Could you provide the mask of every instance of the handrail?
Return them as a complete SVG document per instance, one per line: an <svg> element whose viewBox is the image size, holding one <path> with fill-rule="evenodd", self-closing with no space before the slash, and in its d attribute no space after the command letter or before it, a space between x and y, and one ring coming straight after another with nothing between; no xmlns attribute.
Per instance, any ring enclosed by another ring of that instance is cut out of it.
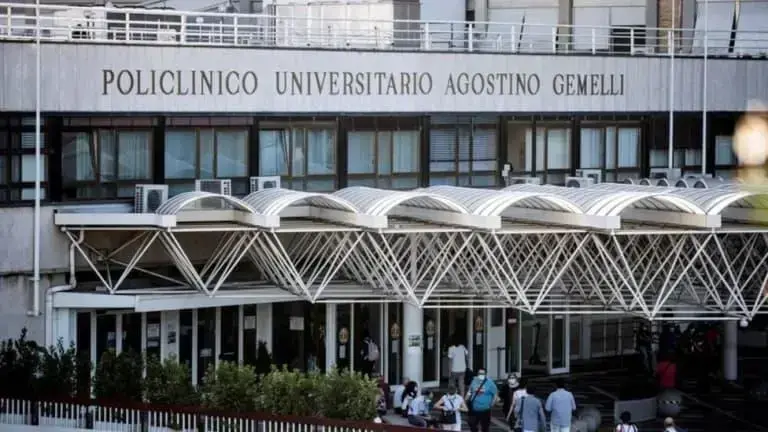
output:
<svg viewBox="0 0 768 432"><path fill-rule="evenodd" d="M518 53L665 56L672 54L669 45L674 46L674 56L704 56L704 31L700 29L671 29L647 27L619 27L487 22L362 19L296 16L294 9L276 8L272 14L223 13L149 9L41 5L39 21L35 17L35 5L0 2L0 41L31 41L39 32L42 42L87 42L123 44L149 44L177 46L259 47L331 49L348 49ZM748 30L738 33L738 38L730 29L722 31L708 30L706 39L708 57L749 57L768 58L768 32Z"/></svg>

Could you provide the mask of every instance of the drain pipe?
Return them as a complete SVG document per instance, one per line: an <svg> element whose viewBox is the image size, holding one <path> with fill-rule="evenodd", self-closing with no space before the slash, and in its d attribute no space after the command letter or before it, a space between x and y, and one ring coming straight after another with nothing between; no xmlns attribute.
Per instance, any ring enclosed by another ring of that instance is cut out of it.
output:
<svg viewBox="0 0 768 432"><path fill-rule="evenodd" d="M54 336L55 331L53 311L53 300L54 294L71 290L76 287L75 267L75 249L76 245L80 245L84 240L84 232L81 231L77 241L72 243L69 248L69 265L70 269L69 284L59 286L51 287L46 291L45 310L45 326L46 330L45 334L46 346L53 346L58 342Z"/></svg>

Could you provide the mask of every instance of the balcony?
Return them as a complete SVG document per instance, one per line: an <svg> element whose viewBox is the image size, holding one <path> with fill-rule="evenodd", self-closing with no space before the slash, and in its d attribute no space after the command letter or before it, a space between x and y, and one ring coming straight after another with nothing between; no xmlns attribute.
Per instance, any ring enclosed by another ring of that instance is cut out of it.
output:
<svg viewBox="0 0 768 432"><path fill-rule="evenodd" d="M643 27L616 27L557 25L539 25L527 22L523 23L360 19L328 17L291 13L274 8L269 14L242 14L195 12L167 10L42 5L38 14L34 5L0 3L0 41L34 41L37 34L44 42L77 42L84 41L109 44L281 48L300 48L346 50L463 52L659 56L703 56L702 40L710 47L731 47L731 49L710 49L707 55L713 57L768 57L768 33L753 29L743 32L720 29L705 31L701 27L694 29L670 29Z"/></svg>

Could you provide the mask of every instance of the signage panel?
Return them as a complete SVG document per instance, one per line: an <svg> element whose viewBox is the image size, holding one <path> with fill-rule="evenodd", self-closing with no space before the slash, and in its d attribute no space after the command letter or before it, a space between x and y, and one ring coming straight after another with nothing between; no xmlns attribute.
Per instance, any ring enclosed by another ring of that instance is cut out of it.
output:
<svg viewBox="0 0 768 432"><path fill-rule="evenodd" d="M510 113L571 112L644 112L669 110L669 58L660 57L540 55L403 52L376 52L237 48L163 47L80 44L42 44L42 111L65 112L337 113L506 112ZM768 99L767 64L760 60L709 60L709 110L742 111L749 99ZM34 111L34 44L2 43L0 110ZM675 109L682 111L701 110L703 61L679 57L675 69Z"/></svg>

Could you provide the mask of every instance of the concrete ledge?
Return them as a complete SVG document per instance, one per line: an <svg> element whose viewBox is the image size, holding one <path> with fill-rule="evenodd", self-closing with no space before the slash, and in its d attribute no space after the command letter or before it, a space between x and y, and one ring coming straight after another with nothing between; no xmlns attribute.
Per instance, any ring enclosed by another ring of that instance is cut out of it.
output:
<svg viewBox="0 0 768 432"><path fill-rule="evenodd" d="M622 412L627 411L630 413L633 422L642 422L657 419L657 399L655 396L648 398L622 401L618 400L614 402L614 417L617 422L620 421L620 416Z"/></svg>

